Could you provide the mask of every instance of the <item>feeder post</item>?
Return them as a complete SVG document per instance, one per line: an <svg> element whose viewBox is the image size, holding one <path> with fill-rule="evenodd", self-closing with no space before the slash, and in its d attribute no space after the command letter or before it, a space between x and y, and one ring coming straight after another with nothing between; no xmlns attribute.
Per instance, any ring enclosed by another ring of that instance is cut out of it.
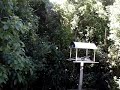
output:
<svg viewBox="0 0 120 90"><path fill-rule="evenodd" d="M82 61L80 64L80 72L79 83L78 90L82 90L83 77L83 71L84 63Z"/></svg>

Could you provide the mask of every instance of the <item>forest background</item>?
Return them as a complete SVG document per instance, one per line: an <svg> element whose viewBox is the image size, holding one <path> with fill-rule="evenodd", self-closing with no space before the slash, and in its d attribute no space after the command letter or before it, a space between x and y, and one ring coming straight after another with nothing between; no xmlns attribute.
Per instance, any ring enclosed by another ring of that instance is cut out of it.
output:
<svg viewBox="0 0 120 90"><path fill-rule="evenodd" d="M119 69L120 65L120 6L120 0L69 0L61 4L52 3L48 0L0 0L0 89L3 90L64 90L72 88L78 88L79 69L79 65L68 61L65 59L69 58L69 45L71 41L92 42L96 44L98 48L96 56L96 60L99 61L99 64L92 65L86 64L84 71L84 76L83 87L88 89L89 88L100 90L120 90L119 86L120 82L119 83L120 71ZM85 51L81 50L80 56L85 55Z"/></svg>

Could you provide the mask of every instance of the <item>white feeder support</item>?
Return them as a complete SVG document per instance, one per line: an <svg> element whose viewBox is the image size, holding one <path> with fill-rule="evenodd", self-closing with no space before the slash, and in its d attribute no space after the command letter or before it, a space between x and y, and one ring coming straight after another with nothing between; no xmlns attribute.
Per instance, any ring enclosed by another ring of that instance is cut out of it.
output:
<svg viewBox="0 0 120 90"><path fill-rule="evenodd" d="M76 60L77 62L78 51L77 47L76 50Z"/></svg>
<svg viewBox="0 0 120 90"><path fill-rule="evenodd" d="M70 59L72 55L72 48L70 48Z"/></svg>
<svg viewBox="0 0 120 90"><path fill-rule="evenodd" d="M86 49L86 56L88 56L88 49Z"/></svg>
<svg viewBox="0 0 120 90"><path fill-rule="evenodd" d="M96 50L94 50L94 60L93 60L95 63L95 54Z"/></svg>

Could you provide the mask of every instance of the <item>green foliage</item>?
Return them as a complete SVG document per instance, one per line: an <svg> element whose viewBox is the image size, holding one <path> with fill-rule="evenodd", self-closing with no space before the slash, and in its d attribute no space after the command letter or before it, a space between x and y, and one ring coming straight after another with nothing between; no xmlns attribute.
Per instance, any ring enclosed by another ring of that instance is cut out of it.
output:
<svg viewBox="0 0 120 90"><path fill-rule="evenodd" d="M69 50L68 46L72 40L77 41L82 41L93 42L98 45L99 49L101 49L97 51L97 60L101 63L94 65L86 65L84 71L85 72L84 77L85 77L84 82L84 88L94 88L98 90L117 90L118 85L114 82L114 75L119 77L119 73L114 73L118 71L119 65L112 67L111 62L116 60L116 58L119 59L118 54L119 50L117 48L113 43L108 40L109 32L113 30L119 30L107 25L112 23L112 18L113 13L106 9L106 6L113 4L113 0L108 1L108 0L103 1L103 0L98 1L94 0L71 0L67 1L63 7L56 5L55 6L47 0L46 1L42 0L1 0L0 3L0 62L0 85L1 89L5 89L6 90L10 89L14 90L21 90L25 89L34 90L32 89L39 90L65 90L68 88L77 88L79 73L79 65L74 65L71 61L71 63L66 61L66 58L69 58ZM114 34L119 40L119 31L115 31L118 32ZM114 44L118 40L113 40ZM81 55L85 53L84 52L79 54ZM119 13L117 19L119 20ZM111 55L111 57L107 56Z"/></svg>
<svg viewBox="0 0 120 90"><path fill-rule="evenodd" d="M1 72L0 70L0 83L6 83L7 79L8 81L8 77L7 74L8 76L8 71L7 70L9 69L5 69L7 68L3 65L1 65L0 68Z"/></svg>
<svg viewBox="0 0 120 90"><path fill-rule="evenodd" d="M35 28L34 22L32 21L35 17L33 19L32 10L33 9L28 6L28 2L23 0L24 1L14 0L2 0L0 3L2 6L0 9L0 20L1 18L0 24L1 28L0 29L0 49L1 67L1 76L0 85L8 84L10 83L9 87L14 88L15 85L24 84L22 83L26 84L28 76L32 75L33 73L32 74L33 67L34 69L33 63L30 58L26 56L24 48L25 48L25 46L20 37L24 34L29 32L32 28L31 24L32 22ZM24 12L23 10L24 8ZM26 7L28 8L25 8Z"/></svg>
<svg viewBox="0 0 120 90"><path fill-rule="evenodd" d="M70 5L69 5L64 8L63 6L62 10L63 10L61 13L64 18L65 23L71 24L71 30L73 34L74 35L73 40L78 41L82 41L93 42L97 45L98 45L101 50L99 52L97 56L99 58L96 59L99 60L100 64L95 66L97 66L97 70L99 68L98 72L96 72L94 71L96 67L93 67L93 71L89 72L91 68L91 66L86 66L86 68L84 68L88 70L89 71L85 71L85 76L84 87L87 87L94 88L102 90L102 89L107 90L115 89L116 88L117 90L117 85L115 85L116 84L113 77L114 77L113 73L111 72L112 70L113 69L109 68L110 64L110 62L107 62L109 60L107 54L108 56L108 48L112 43L108 40L107 39L109 35L110 28L108 27L109 19L108 14L105 8L101 2L93 0L83 0L85 1L79 0L75 0L77 1L72 0L70 1L68 1ZM75 80L74 72L72 75L74 79ZM69 10L72 6L71 12ZM99 56L98 55L101 55L102 52L103 56ZM102 62L101 62L102 60L106 62ZM116 86L112 86L113 84ZM102 67L102 71L101 69ZM69 17L71 18L68 18ZM78 73L79 75L79 72ZM110 78L107 78L108 77ZM99 82L101 83L98 83ZM101 87L102 86L104 87Z"/></svg>

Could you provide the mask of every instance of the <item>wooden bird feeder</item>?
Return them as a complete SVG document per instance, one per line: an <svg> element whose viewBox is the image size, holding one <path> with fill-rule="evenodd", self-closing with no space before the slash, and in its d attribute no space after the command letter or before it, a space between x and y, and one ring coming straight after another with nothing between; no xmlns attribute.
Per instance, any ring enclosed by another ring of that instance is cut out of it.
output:
<svg viewBox="0 0 120 90"><path fill-rule="evenodd" d="M95 62L95 54L97 47L94 43L90 43L78 42L72 42L70 45L70 58L66 60L73 61L73 63L80 63L80 72L79 83L78 90L82 90L83 75L83 71L84 63L98 63L100 62ZM86 56L82 57L79 57L78 54L78 49L85 49L86 53ZM93 57L93 58L91 61L88 55L88 50L89 50L92 49L94 54ZM75 52L75 57L72 57L72 52L74 48Z"/></svg>

